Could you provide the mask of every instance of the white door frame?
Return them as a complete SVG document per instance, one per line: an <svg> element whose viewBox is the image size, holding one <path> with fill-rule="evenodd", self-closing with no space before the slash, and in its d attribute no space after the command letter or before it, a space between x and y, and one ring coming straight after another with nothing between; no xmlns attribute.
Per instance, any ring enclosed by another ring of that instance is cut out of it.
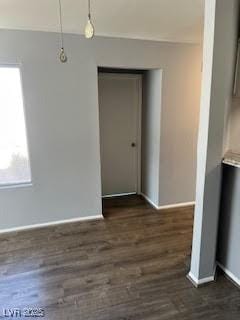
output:
<svg viewBox="0 0 240 320"><path fill-rule="evenodd" d="M137 122L136 126L137 130L137 135L136 133L137 139L136 143L137 147L137 171L136 192L137 194L141 194L141 161L142 139L142 74L125 73L99 72L98 74L98 78L102 76L111 78L116 79L116 77L120 78L119 77L127 79L137 79L138 91L137 116ZM102 196L102 198L108 198L112 197L119 196L129 195L129 193L124 194L112 195ZM101 143L101 138L99 134L100 140L99 138L99 143ZM100 116L99 118L99 129L100 127ZM101 153L100 155L100 165L101 163ZM101 177L101 186L102 184L102 175ZM99 107L99 115L100 113L100 104ZM99 88L98 90L98 96L99 94ZM99 102L99 97L98 100ZM131 193L134 194L136 193Z"/></svg>

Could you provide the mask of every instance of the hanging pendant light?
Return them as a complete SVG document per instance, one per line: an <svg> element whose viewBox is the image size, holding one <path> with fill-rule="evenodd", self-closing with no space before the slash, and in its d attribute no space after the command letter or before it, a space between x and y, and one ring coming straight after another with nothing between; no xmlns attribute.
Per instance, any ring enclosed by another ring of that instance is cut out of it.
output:
<svg viewBox="0 0 240 320"><path fill-rule="evenodd" d="M61 0L59 0L59 15L60 31L60 36L61 46L59 56L60 61L63 63L67 62L67 57L65 53L64 46L64 39L63 32L62 15L62 9Z"/></svg>
<svg viewBox="0 0 240 320"><path fill-rule="evenodd" d="M94 34L94 28L93 24L91 20L91 4L90 0L88 0L88 19L87 23L85 27L85 36L88 40L89 39L93 38Z"/></svg>

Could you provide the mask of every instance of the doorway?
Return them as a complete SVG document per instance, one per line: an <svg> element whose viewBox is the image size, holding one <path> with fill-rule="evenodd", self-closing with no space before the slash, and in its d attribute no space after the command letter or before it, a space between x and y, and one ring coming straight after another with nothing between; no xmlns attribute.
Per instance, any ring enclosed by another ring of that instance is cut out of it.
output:
<svg viewBox="0 0 240 320"><path fill-rule="evenodd" d="M101 160L102 194L103 197L109 197L127 195L140 193L141 187L141 117L142 95L142 75L138 74L107 72L99 72L98 77L99 99L100 140Z"/></svg>

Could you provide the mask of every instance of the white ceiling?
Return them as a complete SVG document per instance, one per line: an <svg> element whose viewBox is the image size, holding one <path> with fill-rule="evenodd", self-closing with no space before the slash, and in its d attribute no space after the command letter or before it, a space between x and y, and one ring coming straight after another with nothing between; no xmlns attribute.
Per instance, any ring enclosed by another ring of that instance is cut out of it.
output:
<svg viewBox="0 0 240 320"><path fill-rule="evenodd" d="M97 35L138 39L160 40L164 40L176 42L200 42L202 37L203 15L204 0L92 0L92 14ZM58 0L0 0L0 27L10 29L38 30L47 31L59 31L58 18ZM64 32L75 33L83 33L87 12L87 0L62 0Z"/></svg>

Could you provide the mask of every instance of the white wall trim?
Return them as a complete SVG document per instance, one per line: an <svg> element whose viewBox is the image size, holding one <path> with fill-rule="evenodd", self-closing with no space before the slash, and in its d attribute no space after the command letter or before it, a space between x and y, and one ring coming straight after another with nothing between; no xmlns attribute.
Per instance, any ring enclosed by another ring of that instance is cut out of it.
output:
<svg viewBox="0 0 240 320"><path fill-rule="evenodd" d="M190 271L187 276L187 277L192 283L195 287L197 287L204 284L215 281L215 272L213 276L208 277L200 279L197 279Z"/></svg>
<svg viewBox="0 0 240 320"><path fill-rule="evenodd" d="M234 275L231 271L222 265L221 263L217 262L218 267L225 273L228 278L230 278L230 280L234 282L239 288L240 286L240 279Z"/></svg>
<svg viewBox="0 0 240 320"><path fill-rule="evenodd" d="M141 191L142 186L142 108L143 100L142 102L143 92L143 76L141 73L138 78L138 101L137 120L137 189L138 195Z"/></svg>
<svg viewBox="0 0 240 320"><path fill-rule="evenodd" d="M31 225L18 227L8 228L10 229L4 229L0 230L0 234L2 234L14 232L29 230L43 228L51 226L56 226L58 225L84 221L96 220L100 220L105 218L101 215L97 215L93 216L81 217L69 219L56 221L38 224Z"/></svg>
<svg viewBox="0 0 240 320"><path fill-rule="evenodd" d="M143 193L139 193L145 198L145 200L148 202L156 209L158 210L171 209L177 208L190 206L194 206L195 204L195 202L187 202L171 204L167 205L159 206L154 203L150 198Z"/></svg>

